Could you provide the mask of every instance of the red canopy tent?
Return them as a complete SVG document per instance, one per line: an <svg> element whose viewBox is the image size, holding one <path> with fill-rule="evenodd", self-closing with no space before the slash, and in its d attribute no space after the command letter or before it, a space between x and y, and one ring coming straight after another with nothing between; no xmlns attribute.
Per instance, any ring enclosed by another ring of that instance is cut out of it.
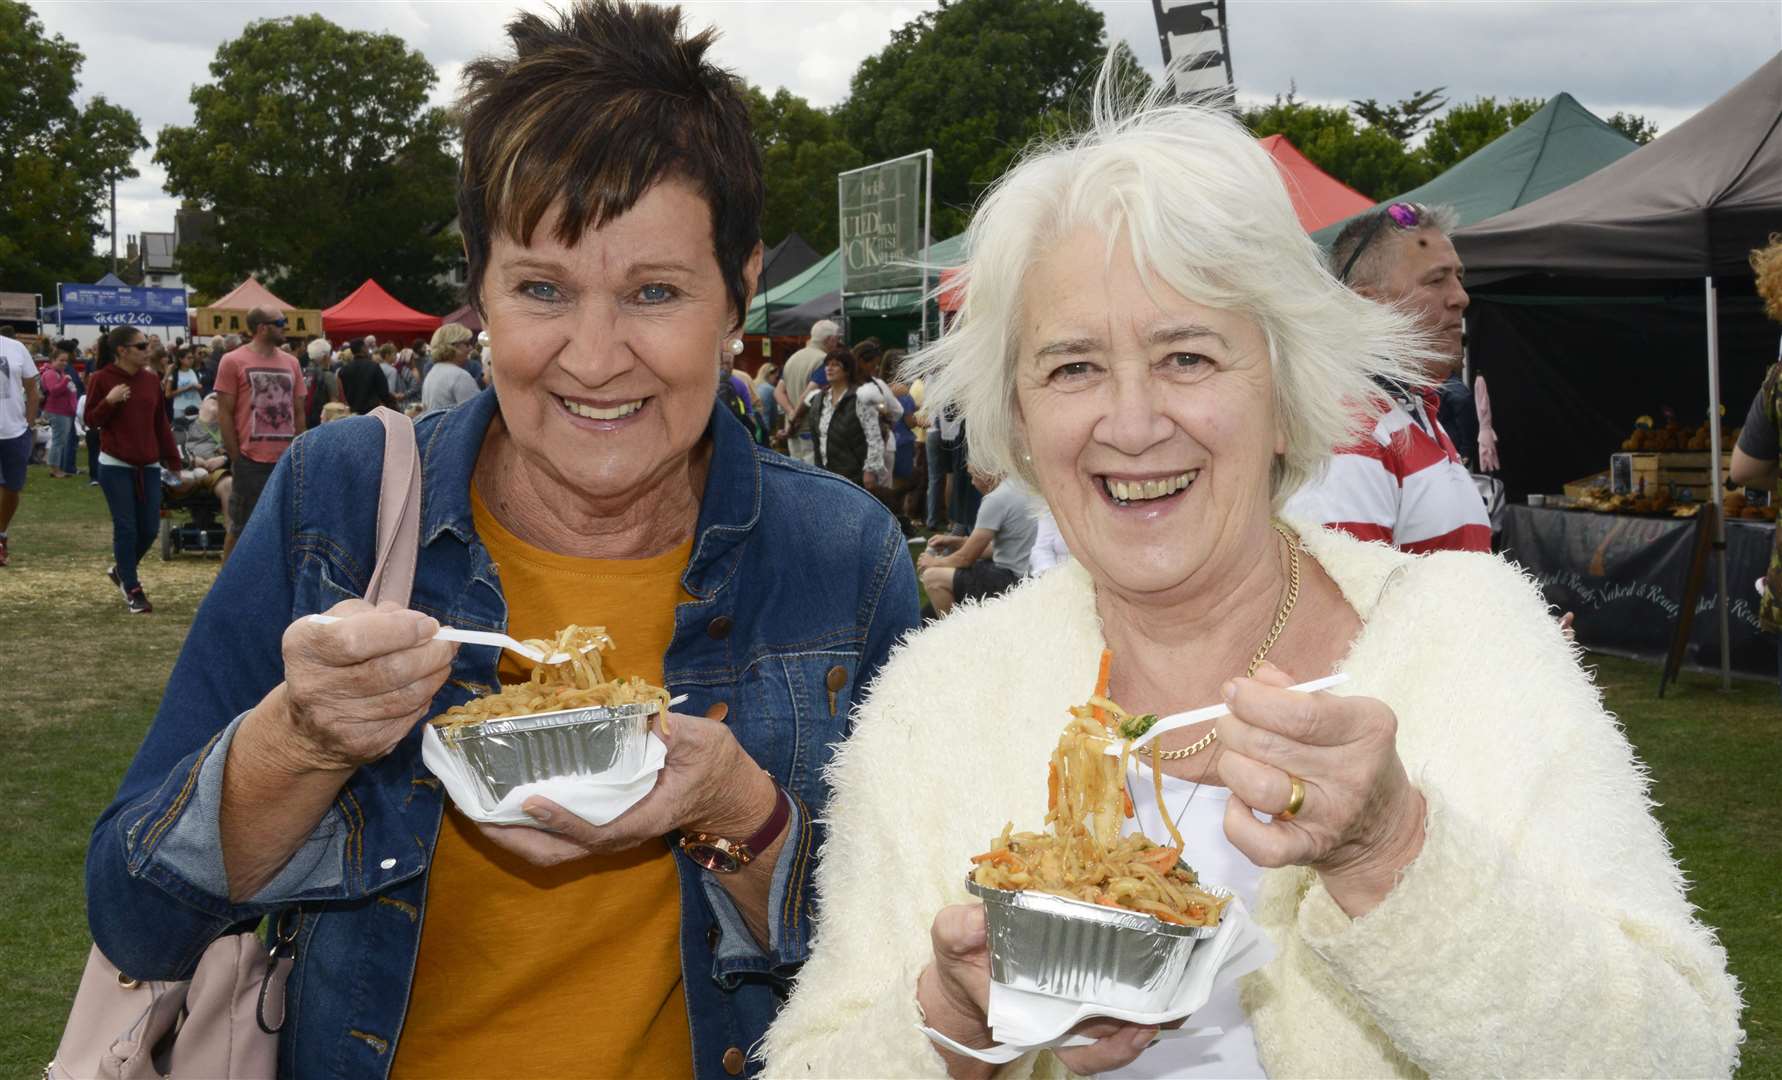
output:
<svg viewBox="0 0 1782 1080"><path fill-rule="evenodd" d="M465 304L443 318L443 323L455 323L465 326L474 333L478 333L484 329L482 321L472 305Z"/></svg>
<svg viewBox="0 0 1782 1080"><path fill-rule="evenodd" d="M352 293L335 305L322 311L327 334L334 339L359 337L368 334L402 340L430 335L442 322L440 317L425 314L408 307L393 297L373 280L369 279Z"/></svg>
<svg viewBox="0 0 1782 1080"><path fill-rule="evenodd" d="M1309 233L1372 208L1375 202L1321 170L1301 153L1283 135L1275 134L1260 139L1259 143L1276 162L1302 226Z"/></svg>

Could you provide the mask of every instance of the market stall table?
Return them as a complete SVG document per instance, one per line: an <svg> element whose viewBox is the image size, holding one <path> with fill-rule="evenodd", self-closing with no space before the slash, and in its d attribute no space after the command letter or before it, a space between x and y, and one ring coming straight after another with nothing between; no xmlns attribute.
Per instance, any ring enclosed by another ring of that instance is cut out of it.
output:
<svg viewBox="0 0 1782 1080"><path fill-rule="evenodd" d="M1699 521L1695 518L1647 517L1514 505L1508 507L1503 535L1504 554L1533 576L1556 611L1575 612L1577 640L1585 646L1662 660L1669 649L1684 602ZM1731 664L1735 672L1775 678L1777 671L1777 644L1759 631L1757 580L1765 573L1775 541L1775 524L1732 518L1726 522ZM1689 641L1688 661L1706 667L1719 666L1714 574L1704 580Z"/></svg>

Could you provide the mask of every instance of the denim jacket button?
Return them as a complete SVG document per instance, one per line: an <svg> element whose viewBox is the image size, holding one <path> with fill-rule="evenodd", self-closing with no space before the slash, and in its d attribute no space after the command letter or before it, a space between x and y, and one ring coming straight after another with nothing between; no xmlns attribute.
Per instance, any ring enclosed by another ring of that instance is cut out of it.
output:
<svg viewBox="0 0 1782 1080"><path fill-rule="evenodd" d="M717 949L721 940L722 934L720 926L715 923L708 928L706 937L708 949L715 952Z"/></svg>
<svg viewBox="0 0 1782 1080"><path fill-rule="evenodd" d="M725 1070L729 1075L736 1076L743 1072L745 1061L745 1056L739 1047L732 1046L725 1051L722 1058L722 1064Z"/></svg>
<svg viewBox="0 0 1782 1080"><path fill-rule="evenodd" d="M380 867L385 870L389 870L393 868L398 864L396 858L385 858L380 863Z"/></svg>
<svg viewBox="0 0 1782 1080"><path fill-rule="evenodd" d="M733 620L727 616L717 616L708 623L707 632L708 636L715 640L722 640L728 637L733 627Z"/></svg>

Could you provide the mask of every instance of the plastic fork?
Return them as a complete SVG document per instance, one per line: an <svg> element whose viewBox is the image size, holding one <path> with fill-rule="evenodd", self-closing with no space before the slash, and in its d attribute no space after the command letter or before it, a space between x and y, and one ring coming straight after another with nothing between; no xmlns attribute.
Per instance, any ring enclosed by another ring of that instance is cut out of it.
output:
<svg viewBox="0 0 1782 1080"><path fill-rule="evenodd" d="M1158 719L1145 734L1129 743L1133 752L1166 733L1204 721L1229 715L1230 709L1228 705L1222 703L1177 714ZM1332 688L1348 681L1349 676L1345 672L1332 675L1285 688L1296 692L1313 693ZM1123 740L1114 740L1103 751L1110 756L1118 756L1121 752Z"/></svg>
<svg viewBox="0 0 1782 1080"><path fill-rule="evenodd" d="M572 658L572 653L558 652L549 656L504 633L478 631L455 628L441 625L434 638L473 644L488 645L513 651L537 663L554 664L562 663ZM320 624L331 624L340 621L339 617L312 613L307 619Z"/></svg>

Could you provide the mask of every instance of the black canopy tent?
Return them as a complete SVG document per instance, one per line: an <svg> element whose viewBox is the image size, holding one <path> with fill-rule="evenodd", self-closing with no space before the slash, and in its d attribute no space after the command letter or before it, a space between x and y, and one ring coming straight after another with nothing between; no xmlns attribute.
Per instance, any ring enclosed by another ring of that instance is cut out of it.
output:
<svg viewBox="0 0 1782 1080"><path fill-rule="evenodd" d="M1765 322L1752 292L1748 254L1782 228L1782 54L1777 55L1715 102L1651 144L1542 199L1458 231L1453 240L1468 269L1470 350L1475 366L1491 376L1494 422L1501 436L1507 484L1514 490L1551 490L1592 458L1600 468L1604 445L1616 446L1632 417L1669 403L1682 407L1700 399L1701 358L1706 357L1708 415L1724 399L1734 425L1776 352L1776 329ZM1723 677L1727 669L1725 565L1721 559L1719 586ZM1712 426L1711 469L1717 491L1721 448L1718 428ZM1722 398L1722 344L1727 345L1729 396Z"/></svg>

